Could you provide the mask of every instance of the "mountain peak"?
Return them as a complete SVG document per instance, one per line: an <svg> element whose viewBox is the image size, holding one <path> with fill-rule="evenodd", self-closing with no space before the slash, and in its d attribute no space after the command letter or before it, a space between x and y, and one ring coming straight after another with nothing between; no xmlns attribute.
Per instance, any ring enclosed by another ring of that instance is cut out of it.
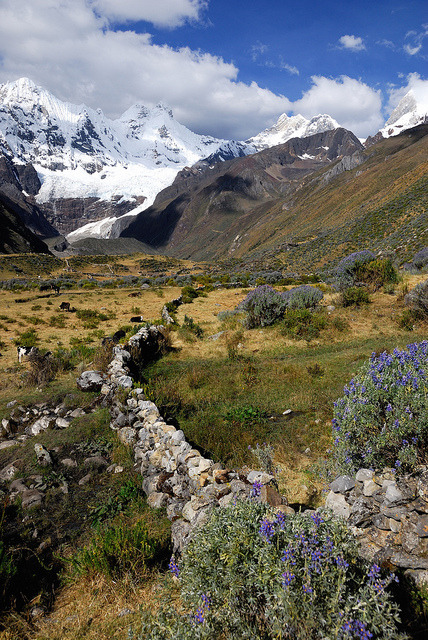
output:
<svg viewBox="0 0 428 640"><path fill-rule="evenodd" d="M420 92L410 89L403 97L392 112L384 127L381 132L384 137L389 137L409 128L422 124L428 121L428 92Z"/></svg>
<svg viewBox="0 0 428 640"><path fill-rule="evenodd" d="M251 138L246 142L253 145L259 150L280 144L283 144L293 137L299 137L303 138L309 136L338 128L340 125L330 116L326 114L320 114L313 117L309 120L300 114L289 116L284 112L274 125Z"/></svg>

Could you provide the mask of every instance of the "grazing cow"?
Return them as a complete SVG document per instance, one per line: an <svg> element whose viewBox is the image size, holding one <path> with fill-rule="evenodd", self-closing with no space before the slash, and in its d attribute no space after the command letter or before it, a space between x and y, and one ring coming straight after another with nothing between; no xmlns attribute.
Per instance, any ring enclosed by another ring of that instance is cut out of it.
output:
<svg viewBox="0 0 428 640"><path fill-rule="evenodd" d="M17 350L18 362L20 363L22 362L22 358L23 356L27 356L27 357L33 354L38 353L38 351L37 347L31 347L19 345L17 346Z"/></svg>
<svg viewBox="0 0 428 640"><path fill-rule="evenodd" d="M118 343L121 338L125 337L126 333L124 330L120 329L114 333L112 337L113 341L113 342Z"/></svg>
<svg viewBox="0 0 428 640"><path fill-rule="evenodd" d="M139 297L143 294L139 291L135 291L137 292L131 292L129 295L128 293L128 297Z"/></svg>
<svg viewBox="0 0 428 640"><path fill-rule="evenodd" d="M102 338L101 342L103 346L117 344L121 338L125 337L126 333L122 330L121 329L117 331L110 337L106 337Z"/></svg>
<svg viewBox="0 0 428 640"><path fill-rule="evenodd" d="M131 317L130 322L140 323L144 322L144 320L143 316L139 315L141 316L135 316Z"/></svg>
<svg viewBox="0 0 428 640"><path fill-rule="evenodd" d="M63 301L60 305L60 310L62 310L70 312L70 302L68 302Z"/></svg>

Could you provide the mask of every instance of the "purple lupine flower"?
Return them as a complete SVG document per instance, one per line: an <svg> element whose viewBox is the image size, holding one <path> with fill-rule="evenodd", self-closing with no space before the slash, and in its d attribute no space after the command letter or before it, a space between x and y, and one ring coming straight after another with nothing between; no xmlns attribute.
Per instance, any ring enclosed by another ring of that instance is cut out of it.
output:
<svg viewBox="0 0 428 640"><path fill-rule="evenodd" d="M175 561L175 559L173 555L171 558L168 566L173 576L177 577L178 579L180 571L179 566Z"/></svg>
<svg viewBox="0 0 428 640"><path fill-rule="evenodd" d="M275 531L274 523L268 519L266 518L261 521L261 522L259 530L260 535L265 538L268 543L270 543Z"/></svg>
<svg viewBox="0 0 428 640"><path fill-rule="evenodd" d="M284 571L286 572L282 573L282 579L283 577L282 583L284 587L288 587L291 583L294 578L295 580L295 576L292 572L288 571Z"/></svg>

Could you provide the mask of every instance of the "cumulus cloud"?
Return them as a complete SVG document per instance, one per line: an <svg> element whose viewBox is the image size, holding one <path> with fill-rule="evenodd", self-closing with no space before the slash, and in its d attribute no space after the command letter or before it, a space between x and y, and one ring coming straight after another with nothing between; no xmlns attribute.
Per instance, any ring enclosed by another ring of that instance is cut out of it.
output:
<svg viewBox="0 0 428 640"><path fill-rule="evenodd" d="M63 100L102 108L109 117L116 117L136 102L152 106L161 100L171 106L177 119L195 131L223 137L247 138L263 129L282 112L290 110L291 104L287 98L260 87L257 83L246 84L238 80L238 68L220 57L187 48L174 49L166 45L155 45L150 34L137 34L134 30L115 31L109 26L108 15L92 10L87 0L20 0L17 12L17 0L2 0L0 4L0 74L1 82L27 76L46 88ZM149 7L149 1L140 3Z"/></svg>
<svg viewBox="0 0 428 640"><path fill-rule="evenodd" d="M363 82L344 75L337 79L328 78L321 76L312 76L312 87L298 100L293 103L293 113L299 113L309 118L315 115L325 113L330 115L334 118L344 127L351 130L358 136L365 137L378 131L383 125L383 119L381 113L382 104L380 91L375 90Z"/></svg>
<svg viewBox="0 0 428 640"><path fill-rule="evenodd" d="M425 104L428 112L428 79L424 79L417 73L411 73L406 77L407 83L399 87L392 86L389 90L388 112L391 113L403 97L404 97L411 89L418 104Z"/></svg>
<svg viewBox="0 0 428 640"><path fill-rule="evenodd" d="M130 21L147 21L152 23L157 26L170 28L180 26L187 21L195 21L200 19L202 12L208 4L207 0L91 0L92 7L102 15L112 20L127 22Z"/></svg>
<svg viewBox="0 0 428 640"><path fill-rule="evenodd" d="M340 48L346 49L354 51L358 51L365 50L366 48L362 38L354 35L343 35L339 40L339 44Z"/></svg>

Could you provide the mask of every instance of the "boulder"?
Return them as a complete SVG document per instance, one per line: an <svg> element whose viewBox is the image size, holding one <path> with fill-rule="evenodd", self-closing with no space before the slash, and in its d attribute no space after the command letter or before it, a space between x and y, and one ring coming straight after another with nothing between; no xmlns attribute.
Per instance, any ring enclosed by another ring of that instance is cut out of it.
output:
<svg viewBox="0 0 428 640"><path fill-rule="evenodd" d="M107 378L105 374L99 371L84 371L81 375L76 381L78 388L83 391L88 392L95 392L100 391L103 385Z"/></svg>

